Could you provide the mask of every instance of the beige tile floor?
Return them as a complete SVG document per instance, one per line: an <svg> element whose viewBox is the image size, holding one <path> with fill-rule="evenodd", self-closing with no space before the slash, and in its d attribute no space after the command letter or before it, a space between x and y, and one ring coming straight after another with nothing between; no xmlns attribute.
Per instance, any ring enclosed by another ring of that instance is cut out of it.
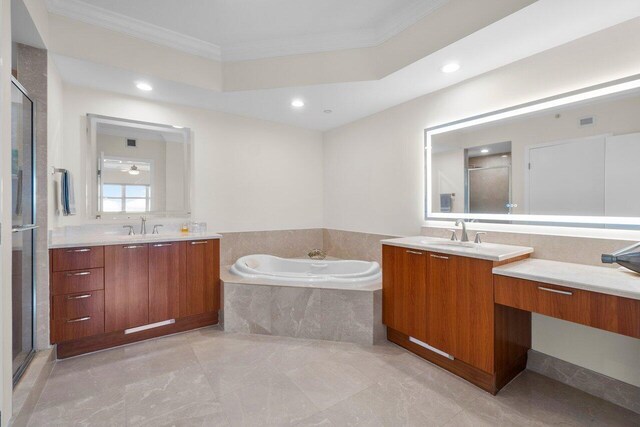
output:
<svg viewBox="0 0 640 427"><path fill-rule="evenodd" d="M529 372L523 373L495 397L393 345L371 346L256 335L228 334L213 327L57 362L30 420L30 426L259 426L267 425L330 426L360 425L365 426L538 426L547 425L570 426L640 426L640 415L631 412L539 375Z"/></svg>

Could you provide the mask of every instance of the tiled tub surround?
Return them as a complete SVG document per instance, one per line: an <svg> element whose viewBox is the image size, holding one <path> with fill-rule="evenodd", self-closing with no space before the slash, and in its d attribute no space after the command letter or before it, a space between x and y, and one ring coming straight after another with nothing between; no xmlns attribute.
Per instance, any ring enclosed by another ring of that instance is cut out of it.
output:
<svg viewBox="0 0 640 427"><path fill-rule="evenodd" d="M371 261L375 261L382 265L381 240L397 237L399 236L354 232L330 229L322 229L323 239L323 246L328 255L334 257L341 259L355 259Z"/></svg>
<svg viewBox="0 0 640 427"><path fill-rule="evenodd" d="M238 332L357 343L362 344L373 344L385 340L385 331L381 319L381 283L377 283L361 288L352 290L315 288L287 285L236 276L229 272L230 265L220 269L223 289L224 327L226 332Z"/></svg>
<svg viewBox="0 0 640 427"><path fill-rule="evenodd" d="M223 238L221 242L221 265L231 265L240 257L253 254L265 254L288 258L304 257L312 249L323 249L323 229L301 229L299 230L283 230L240 232L221 232ZM368 258L351 258L369 260Z"/></svg>

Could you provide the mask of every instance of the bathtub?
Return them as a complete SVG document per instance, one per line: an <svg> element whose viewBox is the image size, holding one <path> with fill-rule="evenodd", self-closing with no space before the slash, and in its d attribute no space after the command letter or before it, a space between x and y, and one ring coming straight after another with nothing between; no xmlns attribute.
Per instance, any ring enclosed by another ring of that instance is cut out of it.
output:
<svg viewBox="0 0 640 427"><path fill-rule="evenodd" d="M324 287L336 289L351 288L356 288L360 286L368 286L381 280L381 268L377 262L371 262L355 260L329 260L295 259L282 258L270 255L257 254L245 256L238 259L230 269L231 273L244 278L261 279L292 285L311 287Z"/></svg>
<svg viewBox="0 0 640 427"><path fill-rule="evenodd" d="M339 341L363 344L372 344L385 341L386 329L382 323L382 289L380 265L376 262L352 260L329 260L289 259L268 255L250 255L239 258L234 264L221 269L224 329L229 332L274 335L300 338Z"/></svg>

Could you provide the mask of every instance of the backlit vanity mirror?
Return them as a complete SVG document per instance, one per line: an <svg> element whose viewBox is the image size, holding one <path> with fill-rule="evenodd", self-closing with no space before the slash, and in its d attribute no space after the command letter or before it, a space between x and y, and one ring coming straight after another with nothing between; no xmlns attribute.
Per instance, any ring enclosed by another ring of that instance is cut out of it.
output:
<svg viewBox="0 0 640 427"><path fill-rule="evenodd" d="M565 224L635 228L640 224L640 165L640 75L537 102L432 128L425 130L426 219L445 219L462 218L495 221Z"/></svg>
<svg viewBox="0 0 640 427"><path fill-rule="evenodd" d="M156 124L88 114L89 131L88 170L88 211L93 213L96 218L114 218L137 215L188 216L190 211L190 166L191 162L190 135L189 129L168 125Z"/></svg>

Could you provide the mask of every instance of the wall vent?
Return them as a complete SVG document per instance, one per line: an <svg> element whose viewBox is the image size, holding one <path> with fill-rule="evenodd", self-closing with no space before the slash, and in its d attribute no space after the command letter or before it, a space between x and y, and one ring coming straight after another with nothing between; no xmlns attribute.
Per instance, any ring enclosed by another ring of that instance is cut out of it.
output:
<svg viewBox="0 0 640 427"><path fill-rule="evenodd" d="M136 147L136 140L134 139L127 139L126 142L126 146L129 147Z"/></svg>
<svg viewBox="0 0 640 427"><path fill-rule="evenodd" d="M595 122L595 117L591 116L590 117L586 117L582 118L579 119L579 126L586 126L593 125Z"/></svg>

